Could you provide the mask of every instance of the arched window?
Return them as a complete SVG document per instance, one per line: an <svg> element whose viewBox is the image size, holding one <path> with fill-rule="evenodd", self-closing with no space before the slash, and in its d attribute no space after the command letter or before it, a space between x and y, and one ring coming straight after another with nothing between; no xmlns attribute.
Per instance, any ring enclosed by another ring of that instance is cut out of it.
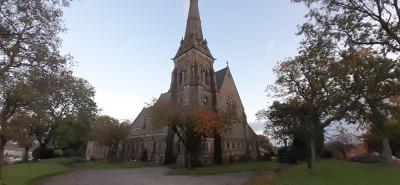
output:
<svg viewBox="0 0 400 185"><path fill-rule="evenodd" d="M208 72L205 72L205 81L208 86L209 84L209 76Z"/></svg>
<svg viewBox="0 0 400 185"><path fill-rule="evenodd" d="M183 72L182 72L178 75L180 75L179 80L179 84L182 84L183 82Z"/></svg>

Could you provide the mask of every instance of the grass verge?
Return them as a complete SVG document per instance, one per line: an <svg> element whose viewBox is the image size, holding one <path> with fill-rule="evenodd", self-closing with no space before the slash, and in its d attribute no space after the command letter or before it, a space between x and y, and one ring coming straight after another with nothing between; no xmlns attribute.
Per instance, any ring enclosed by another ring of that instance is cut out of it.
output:
<svg viewBox="0 0 400 185"><path fill-rule="evenodd" d="M3 168L3 178L6 185L26 185L30 184L34 182L50 176L61 174L72 171L74 168L67 166L70 164L77 162L79 158L58 158L60 159L43 160L39 162L35 162L23 164L8 165Z"/></svg>
<svg viewBox="0 0 400 185"><path fill-rule="evenodd" d="M247 172L262 171L271 170L279 167L279 164L275 162L250 162L246 163L243 163L227 165L213 166L207 167L203 167L191 169L179 169L173 170L168 173L171 175L208 175L219 174L230 173Z"/></svg>
<svg viewBox="0 0 400 185"><path fill-rule="evenodd" d="M80 158L55 158L57 159L42 160L39 162L35 162L20 164L8 165L3 168L3 179L6 185L28 185L36 183L45 178L56 175L62 174L73 171L80 168L101 169L117 169L136 168L143 167L147 166L147 163L109 163L105 161L95 161L85 162Z"/></svg>
<svg viewBox="0 0 400 185"><path fill-rule="evenodd" d="M317 168L313 170L308 170L305 164L301 165L293 166L276 175L261 177L255 180L251 185L328 185L392 185L398 185L400 181L400 166L377 164L363 164L344 161L326 160L317 162Z"/></svg>

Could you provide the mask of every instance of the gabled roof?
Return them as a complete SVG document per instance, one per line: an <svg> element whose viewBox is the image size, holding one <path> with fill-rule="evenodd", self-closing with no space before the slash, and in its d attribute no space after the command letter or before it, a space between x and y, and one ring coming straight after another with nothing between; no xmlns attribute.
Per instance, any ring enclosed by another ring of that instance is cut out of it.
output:
<svg viewBox="0 0 400 185"><path fill-rule="evenodd" d="M220 90L225 79L225 77L229 70L229 67L227 67L225 68L220 70L216 72L215 71L216 82L217 90Z"/></svg>

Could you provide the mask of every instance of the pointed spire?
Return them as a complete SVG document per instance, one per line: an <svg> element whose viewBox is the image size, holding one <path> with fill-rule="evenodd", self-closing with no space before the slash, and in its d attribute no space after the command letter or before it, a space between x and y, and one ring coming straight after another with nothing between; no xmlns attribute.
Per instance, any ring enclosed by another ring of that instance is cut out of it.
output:
<svg viewBox="0 0 400 185"><path fill-rule="evenodd" d="M193 36L196 40L197 41L202 41L203 39L203 35L202 31L200 15L198 3L198 0L190 0L189 14L188 15L186 30L185 35L185 40L190 40Z"/></svg>
<svg viewBox="0 0 400 185"><path fill-rule="evenodd" d="M190 0L190 4L187 22L185 36L181 42L180 48L179 49L174 59L178 57L193 48L195 48L212 58L214 58L213 57L207 45L208 44L206 40L204 39L202 29L200 15L198 0Z"/></svg>

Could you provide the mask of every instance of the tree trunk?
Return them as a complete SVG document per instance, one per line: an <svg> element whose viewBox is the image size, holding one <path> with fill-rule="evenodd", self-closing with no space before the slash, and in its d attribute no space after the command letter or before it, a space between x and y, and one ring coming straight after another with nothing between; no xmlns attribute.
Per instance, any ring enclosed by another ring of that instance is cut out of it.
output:
<svg viewBox="0 0 400 185"><path fill-rule="evenodd" d="M185 166L190 169L194 168L193 167L192 162L193 161L192 159L192 155L190 149L187 149L186 147L185 154L185 164L186 162Z"/></svg>
<svg viewBox="0 0 400 185"><path fill-rule="evenodd" d="M176 159L174 159L174 147L173 149L174 143L174 139L175 133L171 127L169 127L168 130L167 137L166 135L166 140L164 164L171 164L176 163ZM180 153L176 154L179 155L179 154Z"/></svg>
<svg viewBox="0 0 400 185"><path fill-rule="evenodd" d="M390 144L390 142L388 138L384 137L382 140L383 151L383 155L384 157L385 163L389 163L389 164L393 162L392 154L393 155Z"/></svg>
<svg viewBox="0 0 400 185"><path fill-rule="evenodd" d="M29 162L29 151L30 147L26 146L25 148L24 157L23 155L23 160L22 161L26 163Z"/></svg>
<svg viewBox="0 0 400 185"><path fill-rule="evenodd" d="M315 139L311 137L310 140L310 154L308 164L308 168L310 169L314 169L316 162L316 150Z"/></svg>
<svg viewBox="0 0 400 185"><path fill-rule="evenodd" d="M0 136L0 185L1 185L5 184L3 183L2 172L2 168L6 163L6 161L4 159L4 155L5 147L8 141L9 140L5 137L4 136Z"/></svg>

